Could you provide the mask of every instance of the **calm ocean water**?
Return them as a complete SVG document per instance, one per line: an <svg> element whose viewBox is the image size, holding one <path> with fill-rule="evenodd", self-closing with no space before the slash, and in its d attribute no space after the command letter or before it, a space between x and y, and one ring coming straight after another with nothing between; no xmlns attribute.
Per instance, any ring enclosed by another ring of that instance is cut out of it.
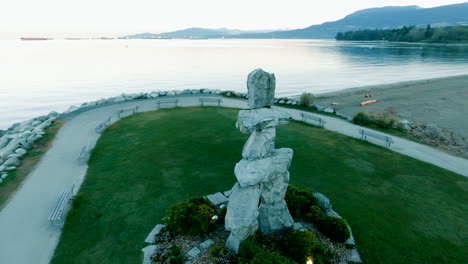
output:
<svg viewBox="0 0 468 264"><path fill-rule="evenodd" d="M194 88L208 88L226 90L246 91L246 76L252 70L260 67L275 74L277 79L277 96L297 95L305 91L317 93L355 87L464 74L468 74L468 45L458 45L397 44L381 42L337 42L332 40L218 40L62 40L38 41L0 40L0 129L5 129L13 123L53 111L64 111L71 105L125 93Z"/></svg>

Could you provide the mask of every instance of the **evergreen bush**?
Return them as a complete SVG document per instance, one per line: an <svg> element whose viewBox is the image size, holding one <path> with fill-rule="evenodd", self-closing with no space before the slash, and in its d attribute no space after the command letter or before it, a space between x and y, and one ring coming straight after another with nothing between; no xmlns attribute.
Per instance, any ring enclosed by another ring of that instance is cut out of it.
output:
<svg viewBox="0 0 468 264"><path fill-rule="evenodd" d="M346 223L342 218L327 216L323 216L317 220L317 226L320 232L331 239L338 242L343 243L350 237L350 233Z"/></svg>
<svg viewBox="0 0 468 264"><path fill-rule="evenodd" d="M205 198L193 198L188 201L180 202L170 207L167 211L167 215L164 219L167 229L176 234L187 234L192 235L201 234L205 234L213 230L215 225L215 220L211 218L215 215L215 207L210 201Z"/></svg>

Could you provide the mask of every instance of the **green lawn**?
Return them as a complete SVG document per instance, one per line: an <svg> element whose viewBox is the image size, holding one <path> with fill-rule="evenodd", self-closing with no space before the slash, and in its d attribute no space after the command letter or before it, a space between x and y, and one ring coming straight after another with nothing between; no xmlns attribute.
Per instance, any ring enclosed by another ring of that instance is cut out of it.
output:
<svg viewBox="0 0 468 264"><path fill-rule="evenodd" d="M140 263L141 253L146 235L163 217L168 206L180 200L230 189L235 181L233 170L235 163L241 159L241 149L248 135L241 134L234 125L238 109L198 108L171 109L139 114L124 119L108 128L101 137L90 159L88 173L64 227L62 236L51 263ZM291 170L291 183L322 192L330 198L336 211L346 218L353 229L359 251L366 263L467 263L468 241L468 179L462 176L361 141L297 122L277 128L277 147L290 147L295 151Z"/></svg>

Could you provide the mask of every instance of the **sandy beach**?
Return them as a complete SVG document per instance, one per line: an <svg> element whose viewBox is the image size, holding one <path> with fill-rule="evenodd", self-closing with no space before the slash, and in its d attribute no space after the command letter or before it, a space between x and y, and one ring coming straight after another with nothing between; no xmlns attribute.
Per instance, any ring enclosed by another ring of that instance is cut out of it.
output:
<svg viewBox="0 0 468 264"><path fill-rule="evenodd" d="M360 112L369 112L390 114L409 121L411 129L410 133L428 143L437 145L441 148L460 154L466 158L468 153L468 75L451 77L405 82L383 85L353 88L338 92L320 94L316 95L315 104L334 107L336 111L351 117ZM361 102L374 99L378 102L364 107L358 106ZM366 94L372 97L366 98Z"/></svg>

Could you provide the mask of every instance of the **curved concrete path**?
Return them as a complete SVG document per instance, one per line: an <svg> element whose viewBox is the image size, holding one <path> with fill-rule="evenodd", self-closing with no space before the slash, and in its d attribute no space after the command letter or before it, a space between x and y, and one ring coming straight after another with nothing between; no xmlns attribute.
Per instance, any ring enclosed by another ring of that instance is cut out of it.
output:
<svg viewBox="0 0 468 264"><path fill-rule="evenodd" d="M33 263L37 264L48 263L52 256L60 235L60 227L52 225L47 220L57 201L62 191L73 184L77 187L81 184L87 169L87 164L78 162L77 158L83 146L90 144L94 146L100 135L95 132L96 126L121 109L128 109L139 106L140 112L155 110L155 99L149 100L137 100L99 107L73 115L60 130L52 146L39 163L26 179L20 188L0 213L0 263L29 264ZM468 177L468 161L408 140L393 137L395 142L390 149L395 151L455 172ZM358 131L361 128L346 121L326 116L321 116L327 121L325 128L334 131L356 138L360 138ZM194 96L177 96L180 107L199 106L199 98L206 95L196 95ZM246 108L248 103L244 100L223 98L222 107ZM301 111L282 108L292 115L294 119L299 120ZM384 142L372 142L383 146ZM112 123L118 119L112 119Z"/></svg>

